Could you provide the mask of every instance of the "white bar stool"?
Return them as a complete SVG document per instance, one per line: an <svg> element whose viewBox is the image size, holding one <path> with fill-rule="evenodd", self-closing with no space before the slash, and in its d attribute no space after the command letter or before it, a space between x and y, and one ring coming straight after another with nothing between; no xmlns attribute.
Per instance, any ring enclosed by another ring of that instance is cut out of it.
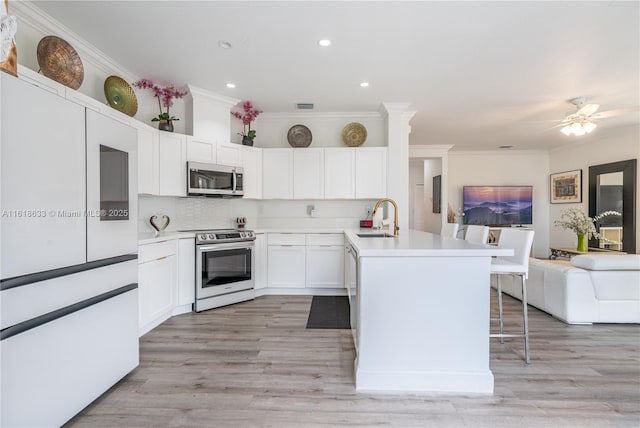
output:
<svg viewBox="0 0 640 428"><path fill-rule="evenodd" d="M457 234L459 225L456 223L445 223L444 225L443 223L441 230L440 235L443 236L455 238Z"/></svg>
<svg viewBox="0 0 640 428"><path fill-rule="evenodd" d="M477 225L466 225L465 238L464 236L465 241L472 243L486 244L488 239L489 233L489 227L485 226Z"/></svg>
<svg viewBox="0 0 640 428"><path fill-rule="evenodd" d="M498 243L498 247L514 249L514 256L506 257L497 257L492 259L491 268L491 274L497 274L497 286L499 317L491 320L499 320L499 333L494 334L490 334L490 337L499 337L502 344L505 337L523 337L525 344L525 360L526 364L530 364L529 349L528 320L527 307L526 279L528 276L529 257L534 235L534 231L530 230L521 230L510 228L501 230ZM522 290L523 320L524 327L522 333L504 333L503 326L502 295L500 280L500 275L516 275L520 277Z"/></svg>

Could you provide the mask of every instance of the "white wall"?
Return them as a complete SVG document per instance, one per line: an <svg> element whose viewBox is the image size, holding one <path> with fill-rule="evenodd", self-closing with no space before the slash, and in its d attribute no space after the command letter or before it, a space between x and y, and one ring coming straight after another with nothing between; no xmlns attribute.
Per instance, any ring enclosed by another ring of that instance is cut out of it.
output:
<svg viewBox="0 0 640 428"><path fill-rule="evenodd" d="M462 207L462 189L464 185L533 185L533 226L535 233L533 253L534 257L547 257L549 253L549 156L548 152L522 151L499 152L495 151L475 152L460 152L450 151L448 159L448 182L449 202L454 210Z"/></svg>
<svg viewBox="0 0 640 428"><path fill-rule="evenodd" d="M409 160L409 227L416 230L424 230L424 217L426 206L430 204L430 201L424 198L425 193L424 188L424 171L423 162L420 160ZM417 202L422 202L422 204L418 206ZM420 195L416 195L416 192L420 192Z"/></svg>
<svg viewBox="0 0 640 428"><path fill-rule="evenodd" d="M550 235L550 242L551 246L572 247L577 246L577 238L574 233L553 226L553 221L558 220L565 209L572 208L581 208L588 214L589 186L589 166L592 166L631 159L640 159L640 134L637 128L622 129L617 135L608 135L603 132L596 134L600 131L606 131L599 128L589 136L593 138L579 140L562 148L550 151L549 164L550 173L582 169L582 203L576 204L551 204L549 209L551 230ZM638 220L638 213L640 206L640 183L636 183L637 192L636 199L636 250L640 250L640 224Z"/></svg>
<svg viewBox="0 0 640 428"><path fill-rule="evenodd" d="M302 113L295 112L291 113L262 113L252 124L252 129L256 130L255 146L265 148L291 147L287 140L287 132L293 126L299 124L306 126L311 131L312 141L309 147L347 147L342 140L341 134L343 129L348 123L355 122L361 123L367 129L367 138L361 147L371 147L386 146L386 136L384 132L384 121L378 112L352 113L312 113L308 112ZM241 120L232 119L232 142L240 142L242 138L236 134L243 131Z"/></svg>

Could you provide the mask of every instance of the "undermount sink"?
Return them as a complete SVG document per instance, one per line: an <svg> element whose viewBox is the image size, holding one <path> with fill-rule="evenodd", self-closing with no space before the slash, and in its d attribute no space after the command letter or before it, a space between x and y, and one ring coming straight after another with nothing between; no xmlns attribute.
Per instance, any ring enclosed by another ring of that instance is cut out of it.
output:
<svg viewBox="0 0 640 428"><path fill-rule="evenodd" d="M357 234L358 237L365 238L392 238L395 236L394 235L386 233L365 233L361 234Z"/></svg>

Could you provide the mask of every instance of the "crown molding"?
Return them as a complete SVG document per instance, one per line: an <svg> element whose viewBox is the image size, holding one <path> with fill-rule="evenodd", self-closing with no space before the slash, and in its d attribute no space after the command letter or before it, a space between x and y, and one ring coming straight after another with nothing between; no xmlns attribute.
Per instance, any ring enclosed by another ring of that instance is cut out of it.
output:
<svg viewBox="0 0 640 428"><path fill-rule="evenodd" d="M269 112L260 114L260 120L277 120L293 118L327 119L341 118L356 119L382 119L381 115L377 112Z"/></svg>
<svg viewBox="0 0 640 428"><path fill-rule="evenodd" d="M542 155L549 156L549 151L545 150L518 150L506 149L504 150L481 150L473 151L475 150L459 151L450 151L448 156L491 156L514 155Z"/></svg>
<svg viewBox="0 0 640 428"><path fill-rule="evenodd" d="M204 89L188 84L187 86L189 90L189 95L193 100L194 96L204 97L210 99L214 101L229 105L229 107L232 107L239 103L242 100L234 98L214 93Z"/></svg>
<svg viewBox="0 0 640 428"><path fill-rule="evenodd" d="M56 35L71 44L81 57L82 61L86 61L90 63L106 75L117 75L128 81L138 81L140 77L100 51L71 30L45 13L29 1L15 1L10 4L12 14L14 14L27 25L28 25L45 35Z"/></svg>

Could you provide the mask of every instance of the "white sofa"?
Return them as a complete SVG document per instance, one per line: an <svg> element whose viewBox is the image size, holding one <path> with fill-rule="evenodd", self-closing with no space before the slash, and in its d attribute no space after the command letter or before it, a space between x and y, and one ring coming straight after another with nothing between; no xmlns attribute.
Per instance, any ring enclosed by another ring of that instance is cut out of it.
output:
<svg viewBox="0 0 640 428"><path fill-rule="evenodd" d="M528 303L569 324L614 323L640 323L640 255L585 254L576 256L569 261L530 259L527 287ZM503 292L521 300L520 279L502 275L501 282Z"/></svg>

